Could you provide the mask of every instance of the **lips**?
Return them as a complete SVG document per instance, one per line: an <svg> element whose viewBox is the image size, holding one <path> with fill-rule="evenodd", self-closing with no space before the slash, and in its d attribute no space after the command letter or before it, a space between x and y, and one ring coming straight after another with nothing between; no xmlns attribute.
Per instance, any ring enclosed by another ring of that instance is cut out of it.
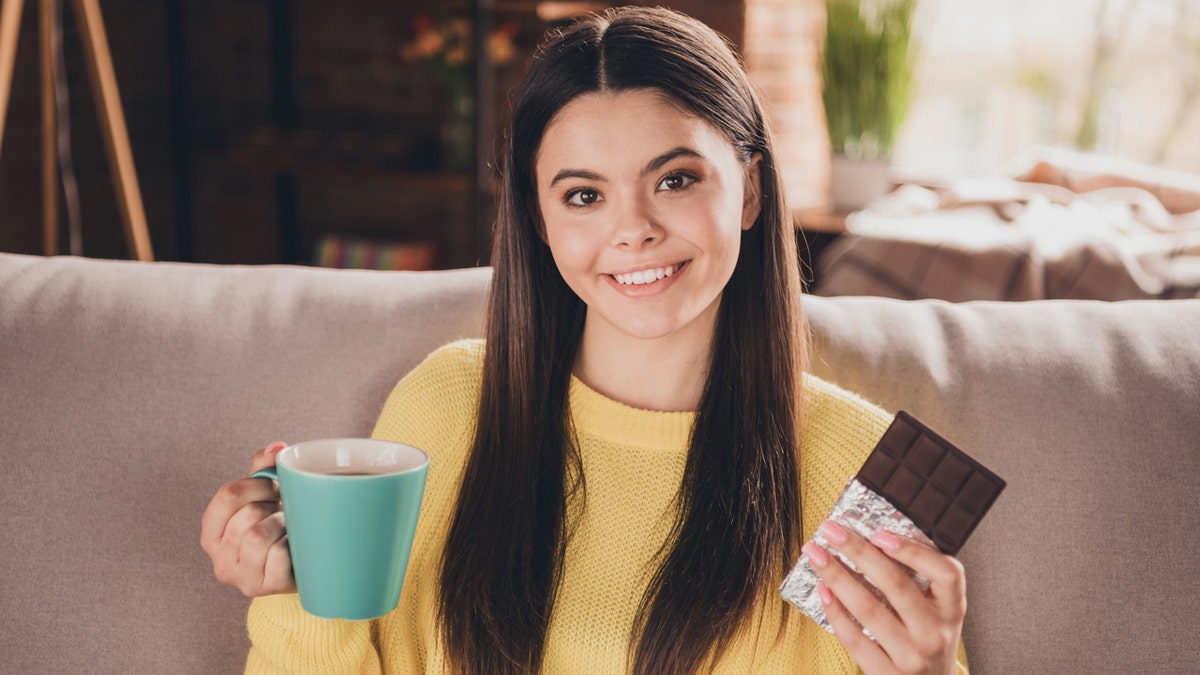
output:
<svg viewBox="0 0 1200 675"><path fill-rule="evenodd" d="M686 261L672 265L644 269L631 272L615 274L610 275L617 283L623 286L633 286L646 285L670 277L684 267Z"/></svg>

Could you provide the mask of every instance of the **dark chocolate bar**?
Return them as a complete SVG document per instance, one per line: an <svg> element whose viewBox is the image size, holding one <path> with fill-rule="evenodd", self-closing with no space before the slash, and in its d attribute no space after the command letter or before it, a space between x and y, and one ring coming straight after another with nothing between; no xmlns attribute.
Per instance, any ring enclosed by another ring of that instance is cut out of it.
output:
<svg viewBox="0 0 1200 675"><path fill-rule="evenodd" d="M904 411L900 411L858 473L857 479L909 517L934 543L944 553L955 556L1006 485L1004 480Z"/></svg>

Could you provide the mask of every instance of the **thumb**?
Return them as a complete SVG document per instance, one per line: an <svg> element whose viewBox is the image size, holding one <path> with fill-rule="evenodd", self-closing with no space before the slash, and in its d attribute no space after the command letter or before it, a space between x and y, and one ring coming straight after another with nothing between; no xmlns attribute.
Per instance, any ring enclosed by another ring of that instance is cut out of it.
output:
<svg viewBox="0 0 1200 675"><path fill-rule="evenodd" d="M276 441L257 451L254 456L250 473L253 473L264 468L275 466L277 454L288 446L285 442Z"/></svg>

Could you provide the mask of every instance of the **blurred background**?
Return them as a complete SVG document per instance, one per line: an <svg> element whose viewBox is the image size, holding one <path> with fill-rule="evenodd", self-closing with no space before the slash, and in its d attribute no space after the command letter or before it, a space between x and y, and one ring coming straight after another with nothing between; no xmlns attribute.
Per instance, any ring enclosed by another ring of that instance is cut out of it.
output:
<svg viewBox="0 0 1200 675"><path fill-rule="evenodd" d="M507 113L507 101L535 45L547 29L610 3L543 0L101 0L103 17L155 259L215 263L289 263L417 269L486 265L493 209L493 152ZM1200 0L923 0L908 3L902 46L909 68L895 135L884 150L893 174L943 178L984 175L1031 147L1069 148L1194 173L1200 172ZM791 201L800 213L832 212L830 161L834 153L822 100L822 62L828 10L826 0L658 0L707 22L737 45L770 110ZM65 113L55 138L59 164L57 252L116 258L130 257L88 70L76 1L59 4L57 108ZM0 251L45 254L43 225L41 52L39 4L29 1L20 21L0 164ZM887 2L853 2L870 25Z"/></svg>
<svg viewBox="0 0 1200 675"><path fill-rule="evenodd" d="M950 173L984 173L1026 148L1038 145L1075 149L1200 174L1200 0L1011 0L1001 3L978 0L922 0L913 21L919 44L911 108L896 148L896 163L912 168Z"/></svg>

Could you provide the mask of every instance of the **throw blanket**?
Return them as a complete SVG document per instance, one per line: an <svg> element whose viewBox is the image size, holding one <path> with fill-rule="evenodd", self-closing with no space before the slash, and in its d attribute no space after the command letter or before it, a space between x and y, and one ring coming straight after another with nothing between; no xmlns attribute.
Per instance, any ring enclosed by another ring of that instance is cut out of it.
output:
<svg viewBox="0 0 1200 675"><path fill-rule="evenodd" d="M1041 158L1015 179L958 181L943 186L904 185L894 193L847 218L847 233L826 247L818 261L816 295L873 295L908 299L935 298L952 301L1066 298L1110 300L1200 297L1200 179L1174 173L1169 181L1155 180L1144 171L1096 171L1096 159L1058 153L1052 161Z"/></svg>

